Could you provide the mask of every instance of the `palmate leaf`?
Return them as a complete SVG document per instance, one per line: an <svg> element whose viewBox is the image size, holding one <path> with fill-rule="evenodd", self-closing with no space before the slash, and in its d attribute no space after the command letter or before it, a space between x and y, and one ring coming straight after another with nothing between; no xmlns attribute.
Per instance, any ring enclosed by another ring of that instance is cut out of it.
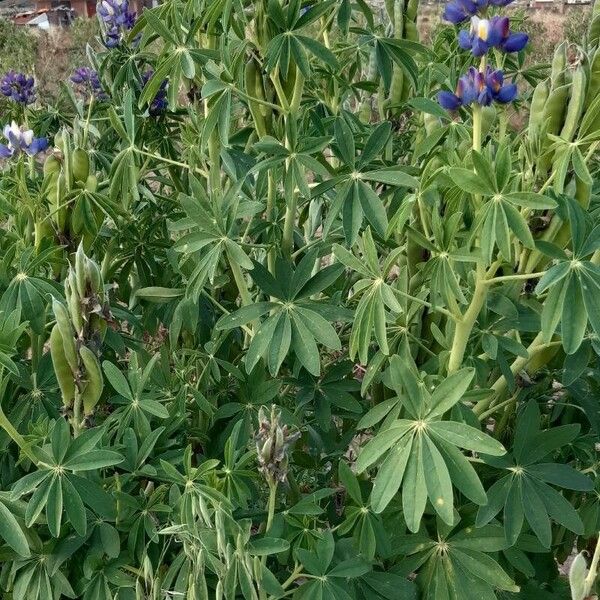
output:
<svg viewBox="0 0 600 600"><path fill-rule="evenodd" d="M401 536L398 541L401 551L409 556L412 563L421 565L417 581L424 598L431 600L438 600L442 598L449 600L479 600L483 598L495 598L495 589L515 592L519 589L498 563L489 554L508 548L500 527L492 526L477 529L471 526L464 529L456 529L429 537L426 532L415 535Z"/></svg>
<svg viewBox="0 0 600 600"><path fill-rule="evenodd" d="M579 425L567 425L547 430L539 430L540 413L536 402L531 400L520 414L512 452L499 459L484 457L491 465L505 469L510 473L493 483L488 492L489 504L480 507L477 517L478 527L488 523L503 510L505 536L509 545L514 545L526 521L543 546L551 547L551 520L578 534L583 534L583 523L573 506L549 484L572 490L587 491L593 489L593 481L567 464L541 463L548 455L573 441L579 433Z"/></svg>
<svg viewBox="0 0 600 600"><path fill-rule="evenodd" d="M335 350L342 346L335 330L322 313L324 305L309 299L324 290L338 278L343 269L338 265L330 265L311 277L317 255L313 252L308 252L296 268L281 259L276 264L276 278L258 262L254 262L254 268L251 273L255 282L263 292L279 300L271 302L261 302L239 309L233 313L222 317L217 323L217 329L226 330L243 325L269 312L269 316L259 324L253 335L245 360L246 371L250 373L261 358L265 358L272 375L276 375L286 357L291 349L306 370L317 377L320 373L320 358L317 343Z"/></svg>
<svg viewBox="0 0 600 600"><path fill-rule="evenodd" d="M433 508L444 522L450 525L454 523L454 508L453 486L477 503L486 504L486 495L473 468L457 448L500 456L506 452L501 444L486 434L464 423L441 420L442 416L460 401L470 385L474 375L473 369L463 369L445 379L430 394L417 376L410 356L405 352L403 356L392 356L389 378L407 413L406 417L390 422L373 437L360 452L355 468L360 472L379 462L379 467L371 495L371 504L375 512L382 512L401 487L404 517L409 531L418 531L428 498ZM458 477L450 477L459 473Z"/></svg>
<svg viewBox="0 0 600 600"><path fill-rule="evenodd" d="M575 201L561 197L562 209L569 215L573 241L573 256L569 257L559 248L549 244L539 246L541 251L555 258L556 262L545 273L539 281L535 290L538 295L545 295L542 313L542 331L545 340L549 342L560 322L560 329L563 347L567 355L572 355L580 348L585 336L588 322L596 335L600 335L600 267L589 258L600 246L600 228L596 227L592 230L585 222L585 215Z"/></svg>

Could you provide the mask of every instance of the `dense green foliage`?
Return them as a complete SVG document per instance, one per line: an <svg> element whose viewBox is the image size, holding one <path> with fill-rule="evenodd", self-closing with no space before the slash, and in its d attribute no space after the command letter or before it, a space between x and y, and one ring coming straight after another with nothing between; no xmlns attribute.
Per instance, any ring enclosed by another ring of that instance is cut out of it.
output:
<svg viewBox="0 0 600 600"><path fill-rule="evenodd" d="M430 48L417 42L417 1L388 0L383 20L361 0L173 0L115 23L123 0L105 0L101 15L104 50L87 49L90 66L62 86L57 102L3 99L2 125L16 121L4 150L0 186L0 591L7 600L109 599L384 600L423 598L432 600L557 599L569 597L569 581L557 569L577 548L595 555L577 554L570 576L572 598L583 600L595 586L600 505L596 475L600 389L600 220L595 186L600 135L600 4L580 47L558 47L551 65L530 65L525 50L506 54L494 49L486 59L519 87L517 103L463 106L448 114L434 99L480 60L457 46L455 26L439 27Z"/></svg>

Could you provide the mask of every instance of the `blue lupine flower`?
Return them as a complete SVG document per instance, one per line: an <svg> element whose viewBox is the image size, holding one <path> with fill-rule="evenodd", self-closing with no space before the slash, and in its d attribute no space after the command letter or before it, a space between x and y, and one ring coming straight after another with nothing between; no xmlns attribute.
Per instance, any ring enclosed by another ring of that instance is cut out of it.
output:
<svg viewBox="0 0 600 600"><path fill-rule="evenodd" d="M520 51L525 47L528 41L528 36L524 33L510 33L508 17L495 16L490 19L481 19L474 15L471 19L471 26L470 31L461 30L458 36L458 42L460 47L466 50L470 50L475 57L483 56L489 49L494 47L502 50L507 53Z"/></svg>
<svg viewBox="0 0 600 600"><path fill-rule="evenodd" d="M443 17L445 20L454 24L458 24L468 20L471 16L475 15L480 8L479 3L472 0L454 0L446 5L444 10Z"/></svg>
<svg viewBox="0 0 600 600"><path fill-rule="evenodd" d="M108 100L108 96L102 88L98 74L96 71L88 67L80 67L75 70L70 78L71 82L75 84L78 90L87 97L92 97L100 101Z"/></svg>
<svg viewBox="0 0 600 600"><path fill-rule="evenodd" d="M3 76L0 82L0 93L18 103L24 105L32 104L35 100L35 86L33 77L29 77L22 73L11 70Z"/></svg>
<svg viewBox="0 0 600 600"><path fill-rule="evenodd" d="M459 79L455 93L444 91L438 92L438 101L445 110L455 110L462 106L467 106L475 102L483 106L489 106L493 101L504 104L513 101L517 95L517 88L515 84L504 84L504 76L502 70L494 70L487 66L485 74L470 66L467 73Z"/></svg>
<svg viewBox="0 0 600 600"><path fill-rule="evenodd" d="M445 6L443 17L444 19L454 24L462 23L478 13L483 11L489 6L493 6L502 7L510 4L515 0L453 0Z"/></svg>
<svg viewBox="0 0 600 600"><path fill-rule="evenodd" d="M167 89L168 82L165 78L162 82L155 96L151 102L148 111L151 116L157 116L165 112L168 106ZM153 69L147 69L142 75L143 86L145 86L154 74Z"/></svg>
<svg viewBox="0 0 600 600"><path fill-rule="evenodd" d="M34 138L33 130L26 130L13 121L11 124L4 127L3 134L8 141L7 145L0 144L0 158L8 158L19 155L22 151L29 156L33 156L49 147L47 138Z"/></svg>
<svg viewBox="0 0 600 600"><path fill-rule="evenodd" d="M119 46L122 42L126 32L132 29L136 21L136 13L129 10L129 4L128 0L102 0L98 5L97 11L101 18L105 26L105 36L104 43L109 48L113 48Z"/></svg>
<svg viewBox="0 0 600 600"><path fill-rule="evenodd" d="M489 104L493 101L504 104L511 102L517 97L517 86L513 83L504 85L504 73L500 70L493 70L489 67L487 67L485 76L486 92Z"/></svg>

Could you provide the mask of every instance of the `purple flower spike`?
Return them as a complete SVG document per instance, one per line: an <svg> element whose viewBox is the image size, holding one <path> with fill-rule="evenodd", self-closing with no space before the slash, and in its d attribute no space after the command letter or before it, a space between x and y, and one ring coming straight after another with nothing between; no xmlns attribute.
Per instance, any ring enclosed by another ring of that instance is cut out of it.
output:
<svg viewBox="0 0 600 600"><path fill-rule="evenodd" d="M490 19L481 19L474 15L471 19L471 26L469 31L463 30L458 34L458 43L461 48L466 50L470 50L473 55L477 57L483 56L491 48L497 48L507 52L517 52L523 49L527 43L528 39L527 35L523 33L510 34L509 21L508 17L495 16Z"/></svg>
<svg viewBox="0 0 600 600"><path fill-rule="evenodd" d="M95 99L99 101L105 101L109 98L102 88L99 78L98 73L94 70L88 67L80 67L74 71L70 79L80 93L87 98L93 97Z"/></svg>
<svg viewBox="0 0 600 600"><path fill-rule="evenodd" d="M165 112L168 106L167 91L168 82L165 78L162 82L155 96L151 102L148 111L151 116L157 116ZM153 69L149 69L143 73L142 78L143 86L145 86L154 74Z"/></svg>
<svg viewBox="0 0 600 600"><path fill-rule="evenodd" d="M504 104L511 102L517 97L517 88L515 84L510 84L504 85L504 73L500 70L492 70L489 66L486 71L485 80L487 91L491 100Z"/></svg>
<svg viewBox="0 0 600 600"><path fill-rule="evenodd" d="M438 101L443 108L450 111L455 110L462 106L467 106L474 103L484 106L490 105L493 101L504 104L511 102L516 98L517 90L515 83L504 85L504 76L501 70L494 71L488 66L484 74L471 67L466 74L459 79L455 93L444 91L438 92Z"/></svg>
<svg viewBox="0 0 600 600"><path fill-rule="evenodd" d="M48 146L48 140L45 138L33 138L33 130L26 130L18 125L13 121L11 124L4 127L3 134L8 141L7 145L0 144L0 158L8 158L19 155L22 152L30 156L34 156L40 152L44 151Z"/></svg>
<svg viewBox="0 0 600 600"><path fill-rule="evenodd" d="M444 10L443 17L445 20L455 24L461 23L467 20L472 16L476 14L479 7L477 3L472 0L453 0L447 4Z"/></svg>
<svg viewBox="0 0 600 600"><path fill-rule="evenodd" d="M0 93L18 103L24 105L32 104L36 100L35 91L35 86L33 77L29 77L22 73L11 70L0 80Z"/></svg>
<svg viewBox="0 0 600 600"><path fill-rule="evenodd" d="M129 4L128 0L101 0L98 5L97 11L105 27L105 31L104 42L107 48L114 48L120 46L127 32L134 27L136 20L136 13L129 10Z"/></svg>

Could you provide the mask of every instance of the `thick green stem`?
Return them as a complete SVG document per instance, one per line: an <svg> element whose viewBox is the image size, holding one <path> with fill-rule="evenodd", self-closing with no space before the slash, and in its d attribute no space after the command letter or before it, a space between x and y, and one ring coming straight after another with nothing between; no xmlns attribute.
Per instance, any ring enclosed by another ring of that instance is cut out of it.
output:
<svg viewBox="0 0 600 600"><path fill-rule="evenodd" d="M599 533L596 544L594 552L588 573L585 579L585 587L586 595L590 593L596 578L598 569L598 565L600 561L600 533Z"/></svg>
<svg viewBox="0 0 600 600"><path fill-rule="evenodd" d="M296 193L294 192L286 208L282 242L282 252L285 257L290 257L293 249L293 238L295 223L297 199Z"/></svg>
<svg viewBox="0 0 600 600"><path fill-rule="evenodd" d="M33 464L38 465L38 460L29 448L26 442L19 432L14 427L0 406L0 426L17 445L23 454L29 458Z"/></svg>
<svg viewBox="0 0 600 600"><path fill-rule="evenodd" d="M448 373L450 374L458 370L462 364L465 352L473 327L486 299L488 287L485 280L485 272L482 266L477 267L475 288L471 302L467 310L461 319L456 323L453 341L448 364Z"/></svg>
<svg viewBox="0 0 600 600"><path fill-rule="evenodd" d="M73 408L73 415L71 421L73 431L73 435L75 438L79 436L82 426L82 403L81 394L77 388L74 395Z"/></svg>
<svg viewBox="0 0 600 600"><path fill-rule="evenodd" d="M528 364L535 354L556 343L554 342L544 343L543 333L539 332L527 349L528 353L528 357L517 357L510 368L513 375L517 373L521 370ZM503 375L491 386L494 393L491 397L483 399L477 403L473 409L476 415L480 415L493 406L506 390L509 383Z"/></svg>

